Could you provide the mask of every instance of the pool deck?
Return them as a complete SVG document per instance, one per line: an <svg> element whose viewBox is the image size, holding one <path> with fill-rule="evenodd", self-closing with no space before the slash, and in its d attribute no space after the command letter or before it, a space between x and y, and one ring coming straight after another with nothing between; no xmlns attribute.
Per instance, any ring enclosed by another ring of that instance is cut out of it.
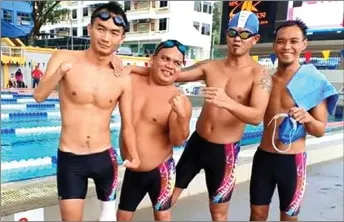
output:
<svg viewBox="0 0 344 222"><path fill-rule="evenodd" d="M325 162L308 167L307 172L307 177L306 190L299 216L299 221L343 221L343 158ZM177 221L211 221L210 214L208 208L208 197L206 193L200 194L184 198L177 202L172 211L172 220ZM248 221L250 212L249 197L249 182L244 182L235 187L231 201L230 209L228 217L229 221ZM268 220L273 221L279 221L279 203L277 190L275 191L270 210L270 214ZM152 209L149 207L139 210L135 214L134 221L149 221L153 220Z"/></svg>
<svg viewBox="0 0 344 222"><path fill-rule="evenodd" d="M1 221L13 221L15 213L40 208L44 208L44 219L48 221L60 220L56 188L55 177L50 177L46 178L13 183L1 184ZM307 165L311 165L336 159L343 158L343 131L332 132L321 138L317 138L311 137L307 138L307 152L308 154ZM183 193L181 197L180 204L176 209L182 209L183 203L189 203L187 212L196 212L200 212L194 217L189 216L185 217L181 216L190 214L177 214L175 221L178 217L182 220L191 220L199 218L204 220L208 220L209 216L203 216L209 211L205 210L206 205L204 193L206 189L204 178L204 173L202 170ZM247 181L250 179L252 158L258 144L255 145L243 146L239 156L239 163L237 169L237 178L238 190L247 189ZM100 211L100 205L95 196L94 184L90 180L87 199L85 205L84 220L97 220L94 215L98 215ZM147 211L145 208L150 206L150 199L146 196L138 208L143 210L138 213ZM119 173L118 198L120 194L121 181L123 177L124 168L120 167ZM138 216L141 220L151 220L151 213L147 214L143 213L140 215L147 215L142 218ZM182 151L178 150L174 155L176 161L178 161ZM192 206L192 201L197 201L203 206L198 209L196 204ZM247 196L240 197L241 202L247 201ZM200 198L202 201L198 201Z"/></svg>

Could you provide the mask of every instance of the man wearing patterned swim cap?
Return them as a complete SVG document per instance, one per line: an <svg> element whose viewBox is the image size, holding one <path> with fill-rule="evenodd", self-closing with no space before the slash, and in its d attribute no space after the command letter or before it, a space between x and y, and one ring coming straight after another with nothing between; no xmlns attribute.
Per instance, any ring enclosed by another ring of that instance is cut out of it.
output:
<svg viewBox="0 0 344 222"><path fill-rule="evenodd" d="M257 17L254 13L247 11L242 11L234 15L233 17L228 23L228 29L233 28L240 27L245 29L249 31L254 34L257 34L259 30L259 21Z"/></svg>
<svg viewBox="0 0 344 222"><path fill-rule="evenodd" d="M174 204L184 189L186 189L195 176L203 169L205 173L207 189L208 189L210 211L213 221L227 221L229 204L235 184L235 171L238 154L240 150L240 141L243 136L246 124L257 125L261 123L269 100L271 85L271 77L263 67L251 58L249 51L259 41L259 21L255 14L247 11L242 11L234 16L229 22L226 37L228 50L226 58L202 61L190 67L185 68L179 75L177 81L184 82L204 80L207 86L203 91L205 102L197 122L196 130L190 138L176 167L176 183L172 200ZM147 69L137 67L132 71L141 75L148 75Z"/></svg>
<svg viewBox="0 0 344 222"><path fill-rule="evenodd" d="M254 13L247 11L241 11L233 16L233 18L228 22L227 35L227 45L229 50L232 54L240 56L240 55L247 54L252 47L252 46L256 44L260 37L258 33L259 29L259 21L257 17Z"/></svg>

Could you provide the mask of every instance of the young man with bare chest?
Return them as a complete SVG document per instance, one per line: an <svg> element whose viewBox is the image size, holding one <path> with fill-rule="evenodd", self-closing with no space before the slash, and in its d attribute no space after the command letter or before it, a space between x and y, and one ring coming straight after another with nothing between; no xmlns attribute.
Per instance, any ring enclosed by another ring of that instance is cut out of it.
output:
<svg viewBox="0 0 344 222"><path fill-rule="evenodd" d="M119 5L115 3L109 3L101 6L92 13L91 24L87 26L91 41L90 48L84 51L58 51L50 59L47 70L40 83L34 92L34 97L37 102L43 102L59 83L59 95L61 111L62 128L58 152L57 173L57 182L59 201L62 220L73 221L82 221L84 201L87 192L88 178L94 179L98 199L102 201L102 212L99 220L116 220L115 204L117 177L117 159L115 151L112 147L111 142L110 121L112 112L118 102L122 120L123 138L128 154L127 167L136 168L140 165L136 148L135 133L132 123L132 92L130 76L128 74L118 79L114 74L113 53L123 41L128 24L125 14Z"/></svg>
<svg viewBox="0 0 344 222"><path fill-rule="evenodd" d="M136 141L140 162L139 168L134 170L126 169L122 186L118 213L116 218L120 221L126 221L131 220L138 205L148 192L153 206L155 220L160 221L171 221L171 201L175 180L175 163L172 156L174 145L182 145L189 135L189 122L191 117L192 109L191 103L185 95L181 94L179 90L174 86L174 82L178 76L185 58L185 46L174 40L168 40L159 44L152 58L150 72L148 76L131 75L132 79L133 97L133 116L134 126L136 133ZM127 159L127 153L124 148L123 157Z"/></svg>
<svg viewBox="0 0 344 222"><path fill-rule="evenodd" d="M326 83L326 77L319 77L320 81L313 81L315 77L315 73L308 73L310 78L305 79L301 81L302 73L298 73L301 68L299 61L301 52L307 47L306 26L302 21L286 21L279 26L276 30L273 48L278 58L278 67L276 73L272 76L273 84L271 96L266 113L264 117L264 130L260 145L254 155L250 185L250 191L251 213L250 220L255 221L264 221L268 219L269 207L276 185L278 189L280 204L280 219L283 221L296 221L297 217L305 190L306 181L306 157L305 146L306 134L303 134L304 131L309 134L320 138L325 132L327 120L327 113L329 108L326 100L327 96L320 95L320 99L310 110L306 111L304 107L311 99L312 93L308 93L306 87L310 87L317 92L314 95L322 92L315 87L321 86L321 82ZM294 127L286 127L291 116L297 123L298 132L292 135ZM306 99L304 104L297 104L294 100L298 94L294 93L298 91L303 99L308 94L310 99ZM281 114L285 117L283 121L279 121L275 118ZM291 138L284 139L284 130L287 130L286 134ZM336 92L327 91L335 97ZM290 84L295 84L295 91ZM293 137L297 137L297 140L292 141ZM293 79L298 77L300 80Z"/></svg>
<svg viewBox="0 0 344 222"><path fill-rule="evenodd" d="M229 203L235 184L235 169L240 146L239 142L243 135L246 124L252 124L256 125L261 124L269 98L271 87L271 77L260 65L252 60L248 51L256 44L259 39L258 31L259 27L259 21L255 14L246 11L242 11L233 17L228 24L227 37L228 57L220 60L213 60L201 62L183 70L177 80L181 82L190 81L204 80L207 86L204 91L206 100L196 126L196 130L190 138L181 158L176 166L176 187L174 191L172 203L176 202L181 193L201 170L205 170L212 220L223 221L227 220ZM143 76L146 70L142 68L134 68L134 71Z"/></svg>

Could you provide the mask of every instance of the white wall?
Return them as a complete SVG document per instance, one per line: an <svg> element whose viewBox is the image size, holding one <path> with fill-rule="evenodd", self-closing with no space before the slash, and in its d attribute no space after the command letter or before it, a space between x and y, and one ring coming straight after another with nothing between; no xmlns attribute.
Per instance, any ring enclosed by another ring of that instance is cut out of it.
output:
<svg viewBox="0 0 344 222"><path fill-rule="evenodd" d="M169 24L169 33L166 34L165 38L174 38L181 41L184 45L192 46L198 48L197 59L203 59L209 57L211 42L212 16L212 14L203 13L194 11L194 1L170 1L170 16L171 18ZM202 35L201 32L202 23L210 24L210 35ZM198 30L193 26L193 22L200 22L200 30Z"/></svg>
<svg viewBox="0 0 344 222"><path fill-rule="evenodd" d="M343 84L344 82L344 76L343 74L344 70L318 70L321 72L326 75L330 82L341 83Z"/></svg>
<svg viewBox="0 0 344 222"><path fill-rule="evenodd" d="M27 58L25 67L22 67L22 71L24 75L24 80L26 85L30 88L32 87L32 80L31 73L34 68L34 65L38 63L40 63L40 69L44 74L47 67L47 64L49 60L52 55L51 53L44 53L38 52L40 53L34 52L27 52L26 50L25 54L26 58ZM11 74L11 69L9 69L9 74ZM31 67L29 66L29 62L31 62Z"/></svg>

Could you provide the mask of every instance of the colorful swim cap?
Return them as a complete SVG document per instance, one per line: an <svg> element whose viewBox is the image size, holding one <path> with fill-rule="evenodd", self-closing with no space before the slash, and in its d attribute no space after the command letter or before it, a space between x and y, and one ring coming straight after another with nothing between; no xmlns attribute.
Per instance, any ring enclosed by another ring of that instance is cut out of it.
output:
<svg viewBox="0 0 344 222"><path fill-rule="evenodd" d="M253 13L249 11L240 11L239 13L235 14L232 18L228 23L228 29L231 28L239 27L243 28L252 32L252 34L257 34L259 30L259 21L256 15Z"/></svg>

